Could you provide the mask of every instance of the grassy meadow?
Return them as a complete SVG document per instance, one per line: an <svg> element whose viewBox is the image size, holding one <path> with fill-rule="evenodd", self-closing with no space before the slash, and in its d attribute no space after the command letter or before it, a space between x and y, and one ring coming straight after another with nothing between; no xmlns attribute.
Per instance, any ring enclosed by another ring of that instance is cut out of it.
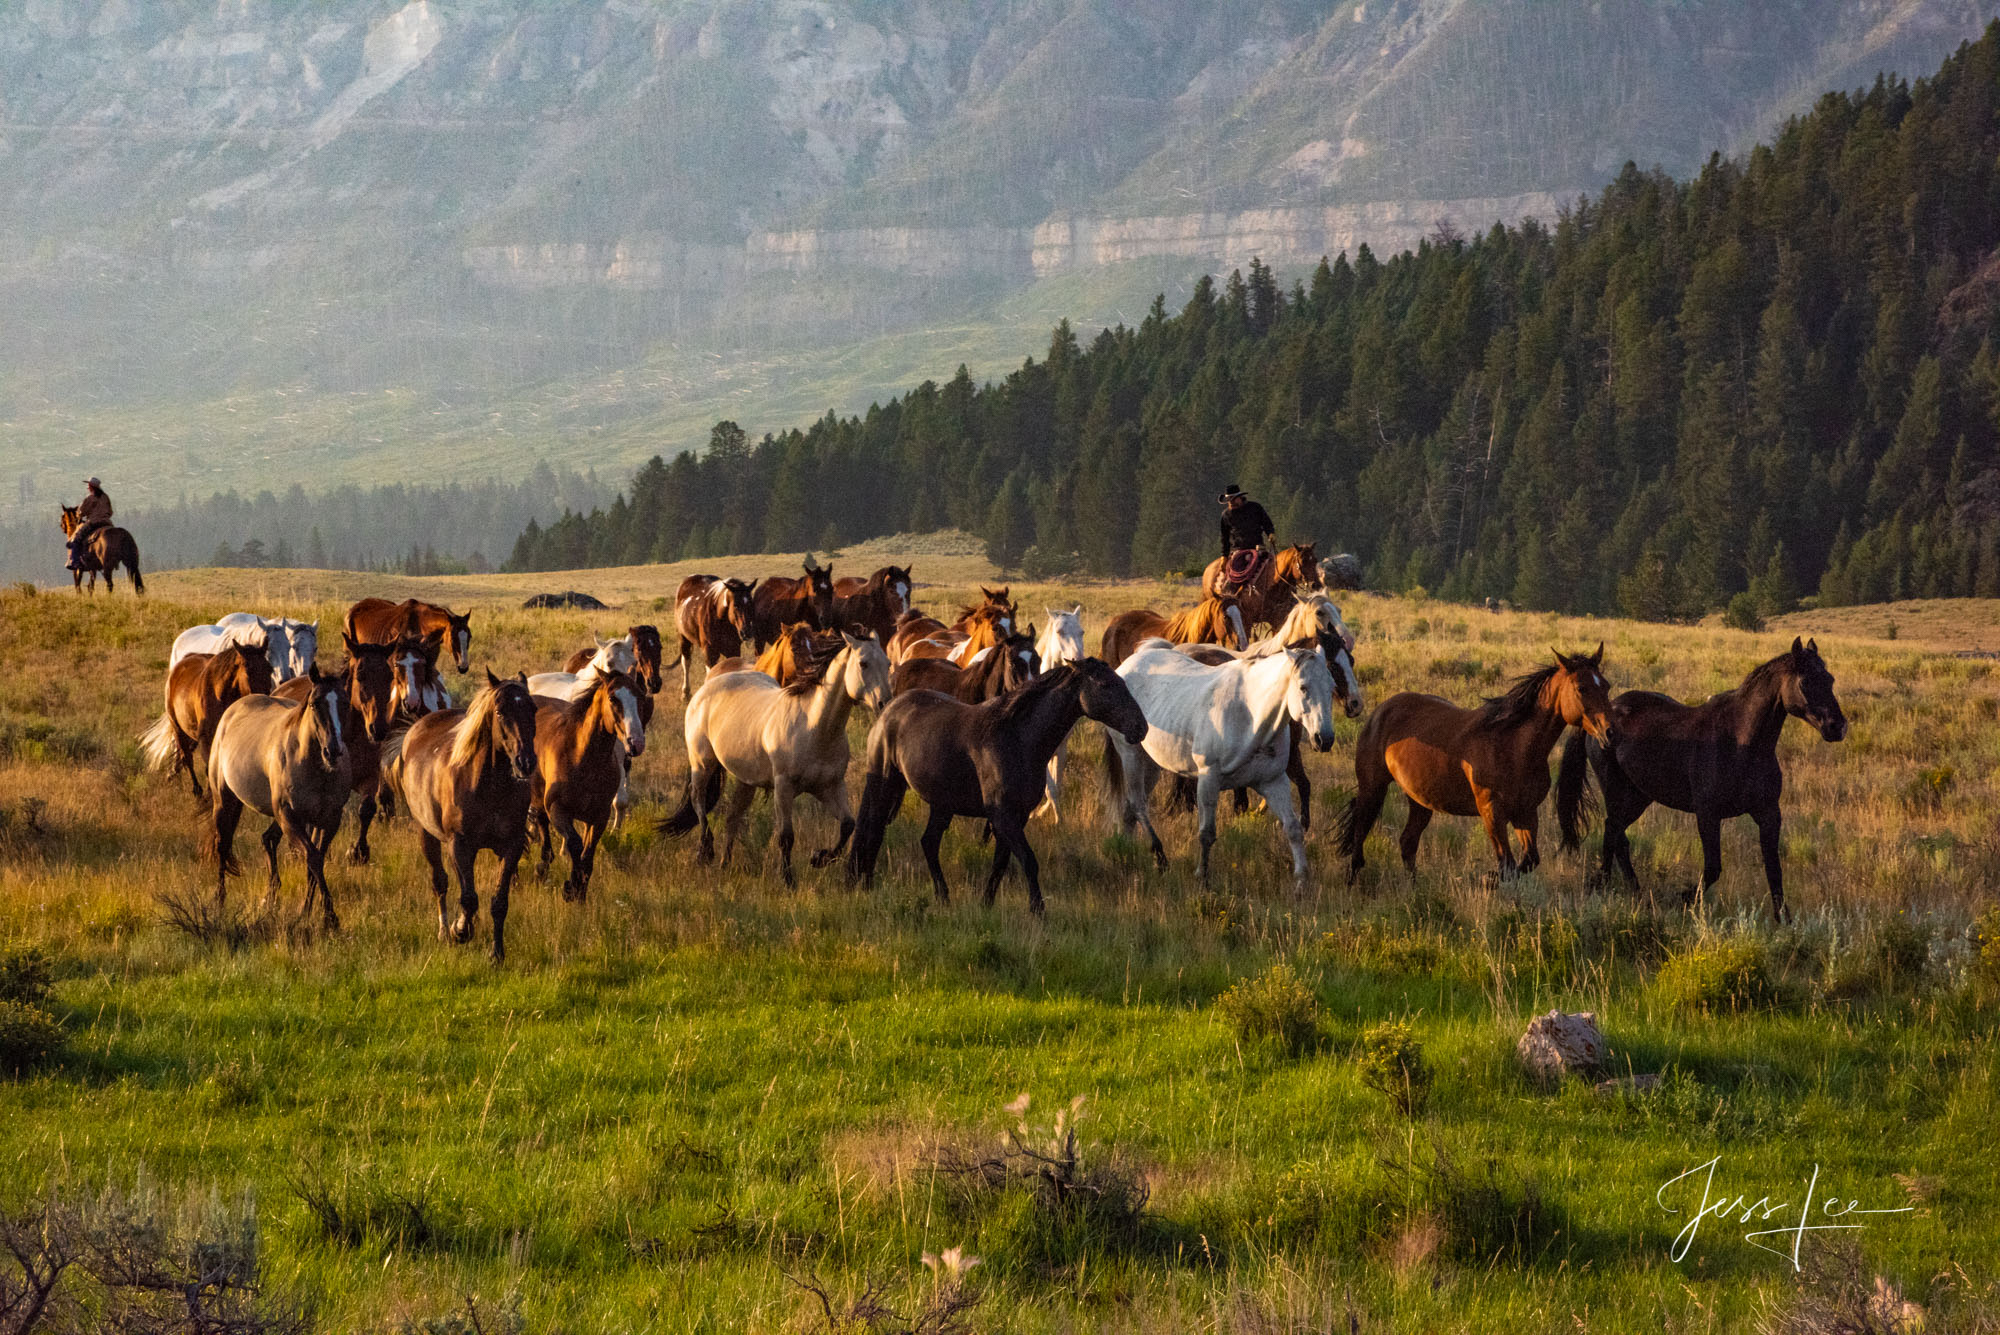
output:
<svg viewBox="0 0 2000 1335"><path fill-rule="evenodd" d="M34 946L51 960L60 1054L0 1085L0 1207L138 1183L176 1199L254 1203L264 1283L334 1331L463 1330L470 1296L485 1330L638 1331L1697 1331L1915 1329L1881 1294L1921 1307L1926 1331L1995 1329L2000 1315L2000 1163L1990 1151L2000 1097L1993 1023L2000 982L1996 897L2000 671L1953 638L1994 622L1985 603L1914 618L1885 639L1895 609L1762 633L1502 612L1356 594L1342 599L1371 703L1404 688L1471 701L1560 648L1605 645L1609 680L1694 699L1729 687L1803 628L1818 634L1854 730L1837 746L1794 724L1785 735L1789 927L1773 927L1749 822L1727 828L1724 881L1699 916L1678 907L1700 869L1692 818L1654 810L1632 832L1648 894L1590 888L1574 854L1503 885L1472 822L1433 823L1414 883L1393 856L1394 798L1355 887L1334 867L1329 836L1351 780L1352 721L1314 767L1313 894L1293 897L1279 833L1260 815L1226 818L1208 891L1194 883L1190 816L1161 822L1175 865L1162 875L1100 816L1096 738L1080 728L1061 826L1035 825L1050 911L1031 921L1017 877L988 911L975 894L988 853L963 821L945 844L953 902L932 902L907 806L872 894L803 867L796 893L762 874L771 819L760 800L736 866L721 874L651 832L685 777L675 672L636 770L641 817L607 840L587 904L524 876L510 912L508 965L438 942L422 859L407 821L377 826L373 866L332 866L339 936L261 930L231 947L169 926L160 897L207 891L199 806L141 766L134 737L153 719L173 634L239 606L337 623L347 600L371 591L474 607L474 667L547 669L594 630L669 618L677 569L424 580L308 572L162 572L146 598L0 593L0 953ZM1552 1007L1596 1012L1620 1075L1661 1074L1653 1090L1538 1089L1513 1056L1527 1019ZM1091 638L1118 609L1190 601L1190 585L1138 582L1016 587L1025 614L1081 601ZM1713 1193L1793 1204L1763 1224L1709 1218L1678 1261L1670 1253L1700 1194L1655 1200L1664 1183L1719 1156ZM1791 1223L1816 1164L1819 1192L1881 1210L1860 1230L1791 1237L1743 1239ZM954 608L989 571L974 556L915 553L920 606ZM521 611L525 592L573 587L621 604L615 614ZM235 902L262 898L251 817ZM956 1247L981 1262L956 1279L920 1258ZM801 849L824 843L831 824L805 802ZM757 557L715 567L775 574L795 561ZM842 573L889 559L887 547L835 558ZM287 916L303 878L287 851Z"/></svg>

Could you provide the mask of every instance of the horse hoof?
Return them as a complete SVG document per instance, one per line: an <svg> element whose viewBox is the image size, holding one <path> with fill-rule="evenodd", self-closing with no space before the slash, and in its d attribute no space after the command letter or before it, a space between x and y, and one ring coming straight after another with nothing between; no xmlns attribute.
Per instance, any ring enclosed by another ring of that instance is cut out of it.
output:
<svg viewBox="0 0 2000 1335"><path fill-rule="evenodd" d="M456 944L465 944L471 940L473 933L473 924L466 919L462 918L453 925L451 932L451 939Z"/></svg>
<svg viewBox="0 0 2000 1335"><path fill-rule="evenodd" d="M581 902L584 898L584 892L582 888L571 884L565 884L561 892L561 897L565 902L574 903Z"/></svg>
<svg viewBox="0 0 2000 1335"><path fill-rule="evenodd" d="M824 868L838 859L835 851L831 849L824 849L814 852L810 859L810 865L816 869Z"/></svg>
<svg viewBox="0 0 2000 1335"><path fill-rule="evenodd" d="M371 855L368 849L361 847L357 847L349 851L347 860L350 865L360 866L369 864L371 860Z"/></svg>

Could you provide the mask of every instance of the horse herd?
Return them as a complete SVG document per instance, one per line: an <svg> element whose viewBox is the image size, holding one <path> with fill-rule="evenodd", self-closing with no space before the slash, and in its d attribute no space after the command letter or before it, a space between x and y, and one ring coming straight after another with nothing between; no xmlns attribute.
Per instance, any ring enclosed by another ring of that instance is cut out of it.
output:
<svg viewBox="0 0 2000 1335"><path fill-rule="evenodd" d="M643 752L663 669L681 667L688 774L682 803L658 828L672 838L696 834L700 861L716 857L711 817L720 812L726 866L758 790L772 793L778 872L792 885L795 800L809 794L838 822L835 841L810 855L815 868L846 858L848 880L872 884L889 826L912 791L929 809L919 844L938 899L950 894L939 856L944 831L960 816L983 822L994 846L986 902L1018 861L1034 913L1044 909L1038 861L1026 833L1035 814L1059 821L1067 738L1084 718L1103 725L1109 797L1121 829L1143 829L1159 867L1169 861L1151 818L1151 793L1163 774L1198 814L1198 875L1206 883L1222 793L1257 793L1286 836L1295 887L1306 888L1311 789L1302 754L1334 746L1336 716L1366 712L1351 635L1324 587L1311 544L1283 549L1243 588L1206 581L1199 604L1168 615L1137 609L1110 618L1095 657L1087 654L1080 609L1049 609L1045 627L1023 626L1009 588L989 589L948 623L913 608L911 569L887 565L866 579L839 579L809 558L799 578L689 577L675 599L676 661L649 624L576 650L560 671L485 680L455 707L438 670L447 654L459 674L472 669L470 617L427 602L362 599L343 618L344 667L329 675L316 666L318 624L238 613L183 632L173 645L162 716L142 739L151 762L206 794L218 905L235 871L234 833L245 807L272 818L262 837L272 898L279 890L278 847L289 838L307 865L302 920L318 900L325 928L338 928L324 865L350 796L361 797L352 862L368 862L370 823L400 805L419 831L443 939L469 941L477 923L474 859L487 850L501 863L490 903L493 959L503 960L509 891L532 836L546 872L559 837L569 864L563 897L586 896L600 839L629 810L629 763ZM1562 654L1477 707L1406 691L1386 699L1365 721L1355 745L1355 794L1342 813L1336 845L1353 878L1392 784L1409 798L1399 849L1410 868L1435 813L1480 819L1504 877L1539 864L1538 811L1553 789L1563 846L1574 849L1597 803L1588 790L1594 773L1606 822L1600 875L1619 870L1637 887L1626 830L1651 803L1694 814L1704 850L1703 889L1720 875L1720 821L1747 814L1758 824L1774 915L1786 915L1779 858L1779 734L1786 716L1802 717L1833 742L1848 728L1816 644L1796 642L1729 691L1695 707L1644 690L1610 695L1603 654ZM870 713L859 806L850 800L848 721L857 705ZM1553 781L1549 757L1573 728Z"/></svg>

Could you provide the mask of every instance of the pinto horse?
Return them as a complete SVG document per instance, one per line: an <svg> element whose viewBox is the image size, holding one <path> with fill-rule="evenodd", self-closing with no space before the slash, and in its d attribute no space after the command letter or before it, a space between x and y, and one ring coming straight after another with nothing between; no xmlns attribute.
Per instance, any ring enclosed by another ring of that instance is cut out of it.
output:
<svg viewBox="0 0 2000 1335"><path fill-rule="evenodd" d="M1166 616L1148 609L1134 609L1112 617L1101 637L1101 658L1115 667L1122 664L1146 638L1161 638L1178 645L1196 643L1222 644L1239 651L1248 645L1247 623L1237 599L1228 595L1209 595L1196 605Z"/></svg>
<svg viewBox="0 0 2000 1335"><path fill-rule="evenodd" d="M918 658L908 660L894 668L891 678L892 696L900 696L914 690L932 690L967 703L980 703L1021 688L1040 674L1040 663L1032 633L1009 636L1005 641L976 655L964 669L944 659Z"/></svg>
<svg viewBox="0 0 2000 1335"><path fill-rule="evenodd" d="M1694 815L1704 854L1700 893L1705 895L1721 875L1721 821L1748 814L1757 826L1773 914L1780 922L1790 916L1783 895L1781 836L1783 775L1776 749L1787 717L1798 717L1816 729L1827 743L1843 740L1849 728L1816 642L1796 639L1790 649L1753 669L1739 686L1692 707L1651 691L1627 691L1611 701L1612 740L1575 736L1566 745L1557 777L1557 815L1563 848L1576 849L1588 817L1587 766L1596 773L1604 796L1605 830L1599 876L1608 879L1615 863L1636 892L1638 885L1626 829L1653 803ZM1684 890L1683 903L1693 903L1697 890Z"/></svg>
<svg viewBox="0 0 2000 1335"><path fill-rule="evenodd" d="M217 654L187 654L169 670L165 690L165 708L161 717L139 740L152 769L167 771L169 781L185 769L195 797L203 797L199 774L207 768L206 752L223 712L240 697L269 694L274 687L274 674L263 643L230 645Z"/></svg>
<svg viewBox="0 0 2000 1335"><path fill-rule="evenodd" d="M929 818L920 842L939 902L948 902L949 890L938 856L942 838L955 817L984 818L992 829L996 851L983 896L990 906L1012 860L1019 859L1027 882L1030 911L1039 916L1044 910L1037 858L1026 837L1027 818L1044 796L1046 766L1081 717L1091 717L1134 746L1147 735L1148 723L1127 684L1102 661L1087 659L1059 666L1016 691L981 704L967 704L931 691L912 691L893 700L870 728L861 812L848 867L849 880L872 881L886 829L911 788L930 806Z"/></svg>
<svg viewBox="0 0 2000 1335"><path fill-rule="evenodd" d="M362 794L357 838L348 855L349 862L361 866L371 861L368 834L379 809L380 750L399 714L406 689L398 673L398 658L415 652L409 640L393 645L362 644L344 636L347 665L337 677L342 703L341 729L348 756L351 792ZM310 703L316 687L309 673L278 684L271 695L301 705Z"/></svg>
<svg viewBox="0 0 2000 1335"><path fill-rule="evenodd" d="M1218 558L1209 564L1203 575L1201 587L1209 595L1233 595L1240 601L1247 629L1262 625L1276 626L1285 618L1301 590L1324 588L1314 541L1285 547L1259 565L1255 575L1241 587L1231 585L1226 576L1226 559Z"/></svg>
<svg viewBox="0 0 2000 1335"><path fill-rule="evenodd" d="M831 565L820 566L808 555L802 566L804 574L801 578L771 577L763 580L754 593L750 636L759 649L776 639L787 624L802 621L816 630L834 630L835 587Z"/></svg>
<svg viewBox="0 0 2000 1335"><path fill-rule="evenodd" d="M145 594L137 544L128 530L115 526L106 526L95 531L78 554L78 568L72 572L74 588L81 593L85 573L90 575L90 592L94 593L98 575L102 572L108 593L114 589L113 571L117 565L123 564L130 575L135 593ZM70 539L81 525L80 507L61 506L61 526L65 539Z"/></svg>
<svg viewBox="0 0 2000 1335"><path fill-rule="evenodd" d="M392 644L406 636L421 639L434 630L442 629L446 634L456 670L462 674L469 671L471 634L469 628L470 613L457 614L442 606L413 599L393 604L382 598L369 597L359 600L347 612L344 621L344 633L358 642Z"/></svg>
<svg viewBox="0 0 2000 1335"><path fill-rule="evenodd" d="M493 963L505 962L505 923L512 883L526 846L528 814L536 765L535 740L537 712L524 676L502 680L488 670L484 685L464 708L431 713L389 739L382 750L386 779L418 826L437 905L439 938L463 944L472 938L479 906L474 877L476 855L483 850L495 852L502 864L491 903ZM460 910L456 923L447 923L446 895L449 887L444 858L447 850L457 875Z"/></svg>
<svg viewBox="0 0 2000 1335"><path fill-rule="evenodd" d="M635 664L633 674L649 693L657 693L662 687L663 642L657 627L643 624L629 627L623 640L631 649ZM603 647L603 641L598 641L590 648L579 648L566 660L563 671L574 674L579 673Z"/></svg>
<svg viewBox="0 0 2000 1335"><path fill-rule="evenodd" d="M711 672L721 660L742 655L744 644L750 641L755 614L754 604L758 580L747 581L699 573L683 580L677 594L675 617L679 644L677 664L683 671L683 702L692 696L692 658L695 647L701 648L705 665Z"/></svg>
<svg viewBox="0 0 2000 1335"><path fill-rule="evenodd" d="M831 625L840 629L873 634L881 644L887 645L894 634L898 621L910 606L912 585L911 567L883 566L866 579L847 577L833 581L835 598Z"/></svg>
<svg viewBox="0 0 2000 1335"><path fill-rule="evenodd" d="M1363 842L1379 816L1392 782L1408 797L1409 816L1399 839L1403 862L1413 872L1422 833L1436 812L1481 819L1504 878L1539 865L1538 809L1550 790L1548 755L1566 727L1577 726L1603 741L1613 729L1608 689L1601 672L1603 645L1591 656L1556 654L1554 663L1515 679L1507 693L1468 710L1437 696L1405 692L1386 699L1363 726L1355 752L1356 793L1340 816L1339 852L1349 860L1351 882L1364 866ZM1517 864L1508 827L1520 832L1524 853Z"/></svg>
<svg viewBox="0 0 2000 1335"><path fill-rule="evenodd" d="M535 735L537 766L532 785L529 818L541 840L540 872L545 874L553 859L553 833L561 836L571 868L562 892L564 900L579 901L586 896L597 847L612 817L616 800L626 776L625 757L642 755L646 744L641 702L649 697L637 676L620 673L595 679L589 689L563 704L541 703L537 709ZM584 826L581 837L575 829L577 822Z"/></svg>

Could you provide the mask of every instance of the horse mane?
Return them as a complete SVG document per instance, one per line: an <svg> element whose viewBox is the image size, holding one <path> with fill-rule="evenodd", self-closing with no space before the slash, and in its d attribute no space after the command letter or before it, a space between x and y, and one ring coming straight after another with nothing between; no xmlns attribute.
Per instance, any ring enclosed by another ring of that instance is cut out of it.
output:
<svg viewBox="0 0 2000 1335"><path fill-rule="evenodd" d="M807 653L795 658L796 674L794 680L782 688L786 694L796 696L807 694L822 684L832 664L845 646L844 640L837 646L830 647L815 638L808 641Z"/></svg>
<svg viewBox="0 0 2000 1335"><path fill-rule="evenodd" d="M500 696L507 683L480 687L466 706L448 760L454 768L462 768L471 764L487 744L492 722L498 711Z"/></svg>
<svg viewBox="0 0 2000 1335"><path fill-rule="evenodd" d="M1753 668L1738 686L1737 691L1746 691L1753 687L1774 683L1782 678L1793 674L1792 652L1788 649L1771 659Z"/></svg>
<svg viewBox="0 0 2000 1335"><path fill-rule="evenodd" d="M1204 597L1200 603L1171 614L1166 618L1167 638L1173 640L1185 633L1198 633L1214 622L1221 610L1235 601L1211 594Z"/></svg>
<svg viewBox="0 0 2000 1335"><path fill-rule="evenodd" d="M1043 695L1068 682L1082 671L1076 664L1065 663L1042 673L1014 691L997 697L993 705L1001 722L1011 720L1034 707Z"/></svg>
<svg viewBox="0 0 2000 1335"><path fill-rule="evenodd" d="M1540 698L1545 686L1563 669L1559 663L1549 665L1515 678L1503 695L1488 698L1480 707L1476 725L1481 728L1498 729L1521 725L1540 712Z"/></svg>

